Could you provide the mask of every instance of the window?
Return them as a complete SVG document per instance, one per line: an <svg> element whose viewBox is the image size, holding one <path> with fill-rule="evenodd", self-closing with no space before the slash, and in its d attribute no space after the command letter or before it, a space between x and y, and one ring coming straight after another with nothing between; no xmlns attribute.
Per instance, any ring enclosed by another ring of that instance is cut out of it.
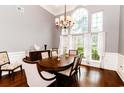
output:
<svg viewBox="0 0 124 93"><path fill-rule="evenodd" d="M73 27L72 28L70 33L73 34L77 34L85 32L89 31L88 30L88 11L84 8L81 8L77 9L77 10L73 12L72 17L75 23Z"/></svg>
<svg viewBox="0 0 124 93"><path fill-rule="evenodd" d="M89 59L94 60L100 60L100 52L99 52L101 49L99 47L101 43L99 41L103 42L104 41L100 38L98 37L101 36L102 37L101 33L102 34L101 30L102 32L103 30L103 12L102 11L92 14L92 18L91 31L92 32L91 39L91 58Z"/></svg>
<svg viewBox="0 0 124 93"><path fill-rule="evenodd" d="M64 39L60 40L60 41L64 42L62 43L63 45L63 53L66 53L64 52L70 49L78 50L78 53L83 55L83 59L84 58L87 60L91 60L100 61L102 57L104 50L104 40L105 42L104 37L105 35L103 31L103 13L102 11L98 12L97 12L93 14L92 15L90 19L91 19L91 24L88 24L88 11L84 8L80 8L76 10L75 10L72 15L73 19L75 23L71 30L70 31L69 33L68 30L63 30L62 33L61 37ZM91 28L89 32L88 30L88 26L91 25Z"/></svg>
<svg viewBox="0 0 124 93"><path fill-rule="evenodd" d="M92 41L91 42L91 50L92 48L91 52L91 56L92 58L90 59L95 60L100 60L100 57L98 53L98 34L92 34L91 37Z"/></svg>
<svg viewBox="0 0 124 93"><path fill-rule="evenodd" d="M77 50L79 55L80 53L84 58L84 36L82 35L74 35L76 36L72 36L72 42L73 40L72 45L72 49Z"/></svg>
<svg viewBox="0 0 124 93"><path fill-rule="evenodd" d="M91 31L94 32L103 31L103 12L96 12L98 13L94 13L92 16L92 26Z"/></svg>
<svg viewBox="0 0 124 93"><path fill-rule="evenodd" d="M84 43L83 38L83 36L72 36L72 40L73 42L72 43L73 49L78 49L79 47L83 47L83 41Z"/></svg>

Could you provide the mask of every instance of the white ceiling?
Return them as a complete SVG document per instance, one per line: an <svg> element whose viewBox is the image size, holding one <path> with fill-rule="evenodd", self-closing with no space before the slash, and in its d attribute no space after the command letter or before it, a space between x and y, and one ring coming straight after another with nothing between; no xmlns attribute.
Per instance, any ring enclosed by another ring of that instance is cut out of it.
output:
<svg viewBox="0 0 124 93"><path fill-rule="evenodd" d="M60 14L64 13L64 5L42 5L40 6L49 12L56 16ZM72 10L76 8L78 5L66 5L66 8L67 12Z"/></svg>

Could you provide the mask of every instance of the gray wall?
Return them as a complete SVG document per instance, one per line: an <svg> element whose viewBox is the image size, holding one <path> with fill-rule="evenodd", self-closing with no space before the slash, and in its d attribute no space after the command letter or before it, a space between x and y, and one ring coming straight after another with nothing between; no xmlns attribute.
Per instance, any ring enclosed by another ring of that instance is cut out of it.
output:
<svg viewBox="0 0 124 93"><path fill-rule="evenodd" d="M10 5L8 6L0 6L0 51L6 50L9 51L14 52L28 50L33 44L37 44L43 48L44 48L44 44L48 44L48 47L51 48L52 46L52 42L53 32L55 29L54 20L54 16L39 6L30 6L32 5L26 6L22 6L24 9L24 13L20 15L16 8L18 6Z"/></svg>
<svg viewBox="0 0 124 93"><path fill-rule="evenodd" d="M124 6L121 6L120 9L120 27L119 40L119 53L124 55Z"/></svg>
<svg viewBox="0 0 124 93"><path fill-rule="evenodd" d="M91 5L87 6L86 5L86 10L87 8L89 12L89 16L91 19L91 14L98 11L102 11L104 12L103 16L104 14L103 23L104 21L103 29L106 33L106 43L105 47L106 45L105 50L107 52L113 52L117 53L118 52L118 48L119 34L119 22L120 6L118 5L94 5L90 6ZM61 33L57 32L56 35L56 37L54 37L54 46L57 47L58 45L59 39L58 35ZM90 21L89 21L90 23L92 22Z"/></svg>

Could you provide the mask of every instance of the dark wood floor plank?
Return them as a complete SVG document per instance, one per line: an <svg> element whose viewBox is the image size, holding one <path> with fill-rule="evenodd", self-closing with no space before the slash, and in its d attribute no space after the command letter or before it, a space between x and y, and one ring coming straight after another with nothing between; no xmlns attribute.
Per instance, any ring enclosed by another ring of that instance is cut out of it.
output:
<svg viewBox="0 0 124 93"><path fill-rule="evenodd" d="M21 74L20 70L19 72L15 72L15 76L14 80L10 77L7 75L3 76L0 81L0 87L24 87L28 86L26 82L26 77L24 71L24 69L22 75Z"/></svg>

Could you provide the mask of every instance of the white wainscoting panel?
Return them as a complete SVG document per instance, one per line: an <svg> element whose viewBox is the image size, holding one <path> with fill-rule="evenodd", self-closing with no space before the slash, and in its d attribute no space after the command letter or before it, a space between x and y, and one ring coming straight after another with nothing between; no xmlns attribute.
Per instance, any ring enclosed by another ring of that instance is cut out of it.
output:
<svg viewBox="0 0 124 93"><path fill-rule="evenodd" d="M104 58L103 56L103 60L101 62L97 62L93 61L82 60L82 63L81 64L95 67L100 68L111 70L117 71L118 61L118 53L112 53L106 52Z"/></svg>
<svg viewBox="0 0 124 93"><path fill-rule="evenodd" d="M98 62L93 61L89 61L85 59L83 59L81 63L83 65L95 67L100 68L100 63Z"/></svg>
<svg viewBox="0 0 124 93"><path fill-rule="evenodd" d="M118 53L114 53L106 52L104 57L103 58L102 64L102 68L106 69L111 70L117 71L118 61Z"/></svg>
<svg viewBox="0 0 124 93"><path fill-rule="evenodd" d="M123 81L124 83L124 55L118 54L118 65L117 72L120 77Z"/></svg>
<svg viewBox="0 0 124 93"><path fill-rule="evenodd" d="M10 52L8 53L11 64L12 63L19 62L20 63L24 62L22 60L25 56L25 52L23 51L19 52Z"/></svg>

